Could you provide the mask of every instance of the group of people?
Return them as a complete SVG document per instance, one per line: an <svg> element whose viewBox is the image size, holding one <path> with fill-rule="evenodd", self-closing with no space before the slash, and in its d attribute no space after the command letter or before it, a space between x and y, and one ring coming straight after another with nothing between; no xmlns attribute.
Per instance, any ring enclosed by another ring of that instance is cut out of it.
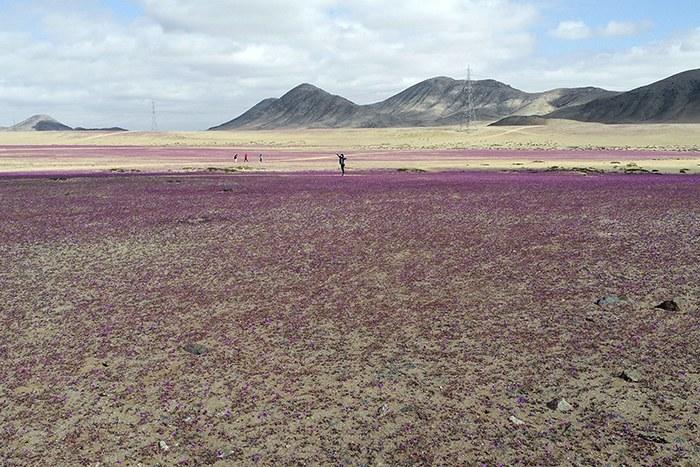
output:
<svg viewBox="0 0 700 467"><path fill-rule="evenodd" d="M338 158L342 177L345 173L345 168L347 157L342 153L335 153ZM238 152L233 156L234 163L238 163ZM243 162L248 162L248 154L244 152ZM261 152L259 155L259 162L262 163L263 161L263 155Z"/></svg>
<svg viewBox="0 0 700 467"><path fill-rule="evenodd" d="M244 153L244 157L243 162L248 162L248 154L246 153ZM263 155L261 152L259 155L259 162L263 163ZM236 153L233 158L234 162L234 163L238 161L238 153Z"/></svg>

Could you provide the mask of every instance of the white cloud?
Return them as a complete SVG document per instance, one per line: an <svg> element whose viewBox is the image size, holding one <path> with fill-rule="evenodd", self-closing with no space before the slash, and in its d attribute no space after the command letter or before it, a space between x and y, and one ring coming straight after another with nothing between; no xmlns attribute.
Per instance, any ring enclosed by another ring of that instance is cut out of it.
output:
<svg viewBox="0 0 700 467"><path fill-rule="evenodd" d="M21 5L5 8L0 21L0 62L4 64L0 82L0 127L35 113L48 113L72 126L122 126L133 129L150 128L150 99L157 100L159 127L166 129L201 129L230 120L265 97L278 96L301 82L310 82L362 104L376 101L426 78L439 75L464 76L470 63L477 79L494 78L531 91L563 86L599 85L619 90L646 83L700 63L700 30L666 41L612 54L600 54L590 58L559 57L555 60L537 57L536 27L541 17L536 5L517 0L406 0L398 6L393 0L260 0L253 2L238 0L140 0L145 14L134 20L117 19L96 0L75 0L69 8L56 8L58 0L32 0L30 9ZM557 27L561 37L632 34L630 25L612 22L603 29L593 29L579 21L568 21Z"/></svg>
<svg viewBox="0 0 700 467"><path fill-rule="evenodd" d="M572 87L586 85L597 86L612 90L625 91L654 82L680 72L698 68L700 63L700 27L684 34L662 41L633 47L616 52L593 54L564 62L545 60L537 60L530 66L518 72L517 77L523 83L528 83L525 89L531 91L543 90L555 87Z"/></svg>
<svg viewBox="0 0 700 467"><path fill-rule="evenodd" d="M399 8L393 0L261 0L254 2L238 0L140 0L146 15L128 24L114 19L93 0L77 0L75 8L55 9L55 0L38 0L33 4L41 34L12 35L13 47L0 48L0 61L9 64L0 83L0 95L13 95L13 109L0 110L8 122L8 112L49 112L49 101L31 97L54 95L51 106L71 125L118 125L141 129L150 125L149 104L151 97L160 103L162 128L204 128L234 117L264 97L277 96L300 82L310 82L363 103L382 99L406 86L435 75L464 76L468 63L485 72L508 62L533 55L536 35L531 31L538 17L537 8L515 0L437 0L428 4L421 0L405 0ZM12 21L8 19L5 31L12 31ZM18 88L34 90L23 93L12 92Z"/></svg>
<svg viewBox="0 0 700 467"><path fill-rule="evenodd" d="M568 40L575 40L586 39L592 36L593 32L591 28L587 24L582 21L561 21L555 30L549 31L551 35L558 38Z"/></svg>
<svg viewBox="0 0 700 467"><path fill-rule="evenodd" d="M632 22L610 21L607 25L600 30L599 33L604 36L632 36L637 35L648 30L652 25L648 22Z"/></svg>
<svg viewBox="0 0 700 467"><path fill-rule="evenodd" d="M587 39L595 37L611 37L632 36L637 35L647 30L651 27L651 23L647 21L639 22L610 21L604 27L598 28L593 28L584 22L579 20L569 20L560 22L556 28L550 31L550 35L559 39L572 40L578 40Z"/></svg>

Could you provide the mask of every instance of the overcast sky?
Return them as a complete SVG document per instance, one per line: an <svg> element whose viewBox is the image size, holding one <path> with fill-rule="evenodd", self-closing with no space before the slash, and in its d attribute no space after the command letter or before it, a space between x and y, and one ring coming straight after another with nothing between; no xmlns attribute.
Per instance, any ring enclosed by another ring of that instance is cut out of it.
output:
<svg viewBox="0 0 700 467"><path fill-rule="evenodd" d="M34 114L46 113L71 126L121 126L131 129L151 129L151 99L156 102L158 127L162 130L198 130L228 121L265 97L278 97L295 85L306 81L362 104L379 101L423 79L441 75L464 79L469 64L476 79L494 78L526 91L541 91L552 88L594 85L616 90L628 90L688 69L700 68L700 17L698 0L628 0L606 1L582 0L254 0L0 0L0 126L9 126Z"/></svg>

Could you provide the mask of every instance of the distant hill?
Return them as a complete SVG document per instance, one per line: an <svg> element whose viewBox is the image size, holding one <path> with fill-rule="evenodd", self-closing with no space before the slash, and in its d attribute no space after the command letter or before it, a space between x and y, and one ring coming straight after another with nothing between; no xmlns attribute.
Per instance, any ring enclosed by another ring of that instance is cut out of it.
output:
<svg viewBox="0 0 700 467"><path fill-rule="evenodd" d="M35 115L17 124L6 129L8 131L71 131L72 128L58 121L47 115L43 115Z"/></svg>
<svg viewBox="0 0 700 467"><path fill-rule="evenodd" d="M342 97L330 94L310 84L303 84L294 88L278 99L265 99L242 115L228 122L209 129L213 130L220 130L234 128L246 128L267 129L295 127L321 128L343 126L343 122L351 118L360 106Z"/></svg>
<svg viewBox="0 0 700 467"><path fill-rule="evenodd" d="M606 97L613 97L621 93L594 87L583 87L581 88L563 88L551 90L541 93L530 103L514 112L514 115L544 115L557 110L587 103L593 100Z"/></svg>
<svg viewBox="0 0 700 467"><path fill-rule="evenodd" d="M700 69L683 72L647 86L606 98L599 98L580 105L565 108L549 113L547 117L591 122L608 123L696 123L700 122Z"/></svg>
<svg viewBox="0 0 700 467"><path fill-rule="evenodd" d="M343 128L435 126L457 124L463 121L467 106L466 81L443 77L436 77L421 82L383 101L367 105L358 105L340 96L333 95L310 84L301 84L279 98L269 98L262 101L238 117L223 124L210 128L212 130L304 128ZM526 114L537 108L544 114L566 106L579 104L604 96L617 95L615 93L597 88L560 89L543 93L528 93L494 80L481 80L472 82L472 94L476 117L480 120L495 120L514 114Z"/></svg>
<svg viewBox="0 0 700 467"><path fill-rule="evenodd" d="M445 77L438 77L423 81L379 103L366 106L367 121L374 124L364 126L424 126L456 124L463 120L467 107L466 81ZM482 120L490 120L510 113L528 103L531 99L530 95L494 80L473 81L472 92L476 118Z"/></svg>
<svg viewBox="0 0 700 467"><path fill-rule="evenodd" d="M76 127L75 129L60 122L48 115L42 114L35 115L11 127L5 128L0 127L0 131L85 131L101 131L108 132L129 131L120 127L98 128L90 128Z"/></svg>
<svg viewBox="0 0 700 467"><path fill-rule="evenodd" d="M102 132L125 132L129 130L120 127L98 128L90 128L76 127L72 130L77 131Z"/></svg>
<svg viewBox="0 0 700 467"><path fill-rule="evenodd" d="M666 122L671 123L700 122L700 70L691 70L628 92L615 92L593 87L555 89L540 93L528 93L494 80L473 81L472 94L476 117L480 120L496 120L501 125L544 123L538 118L552 118L604 123L645 123ZM215 130L299 128L338 128L435 126L456 124L464 121L467 105L466 81L445 77L436 77L421 82L381 102L367 105L358 105L340 96L330 94L314 86L306 84L296 87L280 98L265 99L239 117L210 129ZM529 119L501 119L515 116L538 117Z"/></svg>
<svg viewBox="0 0 700 467"><path fill-rule="evenodd" d="M541 116L530 116L514 115L512 116L505 117L495 122L490 124L489 126L536 126L547 125L550 120L546 118Z"/></svg>

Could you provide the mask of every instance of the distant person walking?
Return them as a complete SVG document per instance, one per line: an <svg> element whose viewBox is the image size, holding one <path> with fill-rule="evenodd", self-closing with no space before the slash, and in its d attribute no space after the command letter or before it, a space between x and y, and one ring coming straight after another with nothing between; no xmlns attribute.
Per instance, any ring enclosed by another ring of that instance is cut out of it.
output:
<svg viewBox="0 0 700 467"><path fill-rule="evenodd" d="M261 154L259 154L259 162L262 163L263 161L263 155Z"/></svg>
<svg viewBox="0 0 700 467"><path fill-rule="evenodd" d="M234 159L234 163L236 163L238 159L238 155L237 152L234 156L233 161Z"/></svg>
<svg viewBox="0 0 700 467"><path fill-rule="evenodd" d="M248 156L246 152L244 155L244 162L248 162Z"/></svg>
<svg viewBox="0 0 700 467"><path fill-rule="evenodd" d="M341 171L341 176L344 176L345 170L345 166L347 158L343 153L339 154L336 154L339 160L339 163Z"/></svg>

